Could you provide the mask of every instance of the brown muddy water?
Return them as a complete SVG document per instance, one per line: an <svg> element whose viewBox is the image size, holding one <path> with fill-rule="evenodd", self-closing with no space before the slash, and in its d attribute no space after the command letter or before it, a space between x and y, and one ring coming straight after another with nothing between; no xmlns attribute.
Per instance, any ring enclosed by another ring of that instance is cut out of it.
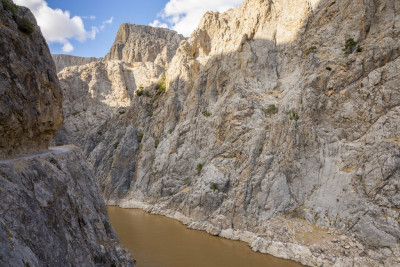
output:
<svg viewBox="0 0 400 267"><path fill-rule="evenodd" d="M163 216L153 215L137 209L123 209L118 207L110 206L108 210L111 223L116 231L122 245L129 249L137 263L137 267L200 267L205 266L209 267L242 266L249 267L253 266L278 267L297 267L302 265L289 261L280 259L267 255L253 252L247 244L243 242L230 240L210 235L202 231L187 229L184 225L177 221Z"/></svg>

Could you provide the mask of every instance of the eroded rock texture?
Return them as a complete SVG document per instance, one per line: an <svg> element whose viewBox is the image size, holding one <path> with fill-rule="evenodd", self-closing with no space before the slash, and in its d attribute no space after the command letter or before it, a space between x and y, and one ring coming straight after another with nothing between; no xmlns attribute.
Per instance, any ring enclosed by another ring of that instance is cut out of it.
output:
<svg viewBox="0 0 400 267"><path fill-rule="evenodd" d="M400 198L400 58L400 2L380 0L354 1L349 0L279 1L246 0L239 8L222 13L207 13L190 39L181 43L166 73L167 92L160 92L158 85L146 87L142 96L133 95L129 110L106 121L90 134L82 134L84 152L99 177L106 202L126 207L139 207L181 220L190 227L226 237L246 241L256 250L299 261L306 265L367 266L381 265L395 266L400 264ZM72 86L66 90L78 90Z"/></svg>
<svg viewBox="0 0 400 267"><path fill-rule="evenodd" d="M72 66L77 66L87 64L96 61L101 60L100 58L90 57L81 57L68 55L60 54L52 54L52 57L56 66L57 73L63 70L64 68Z"/></svg>
<svg viewBox="0 0 400 267"><path fill-rule="evenodd" d="M46 149L53 134L61 126L63 118L62 109L62 95L54 65L45 40L42 36L39 28L36 24L35 18L27 8L15 6L12 2L4 1L0 4L0 56L0 159L17 154ZM4 7L3 2L7 3Z"/></svg>
<svg viewBox="0 0 400 267"><path fill-rule="evenodd" d="M166 66L175 54L176 51L181 41L185 39L183 36L175 32L165 28L155 28L150 26L136 25L124 23L120 27L118 31L113 45L105 58L107 60L122 60L126 62L153 62L157 64Z"/></svg>
<svg viewBox="0 0 400 267"><path fill-rule="evenodd" d="M97 182L78 148L74 147L59 148L53 153L40 153L48 150L48 144L54 133L61 126L63 118L61 107L62 96L54 65L45 41L33 16L28 9L14 5L11 1L3 0L0 4L0 188L0 266L135 266L130 253L120 247L116 236L109 222L104 202ZM20 156L27 153L31 155Z"/></svg>
<svg viewBox="0 0 400 267"><path fill-rule="evenodd" d="M133 262L129 252L119 246L117 237L109 222L105 205L95 178L82 157L79 149L75 147L63 147L69 152L31 159L22 159L7 163L0 162L0 245L0 265L5 266L120 266L132 266Z"/></svg>

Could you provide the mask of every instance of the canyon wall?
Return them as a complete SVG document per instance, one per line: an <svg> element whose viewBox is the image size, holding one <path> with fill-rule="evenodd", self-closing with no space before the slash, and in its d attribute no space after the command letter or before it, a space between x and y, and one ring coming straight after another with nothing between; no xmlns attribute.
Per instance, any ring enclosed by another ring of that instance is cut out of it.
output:
<svg viewBox="0 0 400 267"><path fill-rule="evenodd" d="M20 153L27 153L37 150L45 150L53 134L61 125L63 120L61 91L54 66L47 45L33 16L27 8L18 8L10 2L4 1L1 6L0 21L0 52L0 82L0 158L8 157Z"/></svg>
<svg viewBox="0 0 400 267"><path fill-rule="evenodd" d="M121 247L117 237L108 219L105 205L98 182L81 154L81 150L75 146L59 147L48 151L48 144L54 133L61 126L63 119L61 90L54 65L48 47L32 14L27 8L17 6L10 1L4 0L0 2L0 135L0 266L62 266L66 265L89 266L134 266L134 262L129 252Z"/></svg>
<svg viewBox="0 0 400 267"><path fill-rule="evenodd" d="M63 71L62 70L67 67L82 65L101 60L101 58L89 57L81 57L68 55L60 54L52 54L52 57L56 67L57 72Z"/></svg>
<svg viewBox="0 0 400 267"><path fill-rule="evenodd" d="M298 261L306 265L349 266L400 265L400 198L400 73L400 5L399 1L369 0L360 2L347 0L275 1L246 0L241 6L223 13L207 12L192 36L181 43L167 69L164 90L162 73L155 73L150 86L132 87L129 102L123 113L113 114L88 133L77 134L76 139L99 178L106 202L124 207L137 207L181 220L191 228L203 230L213 234L248 242L254 250ZM72 93L79 89L69 82L63 89ZM111 96L122 89L117 86L106 94ZM69 72L59 74L62 83L66 80L61 77ZM119 83L110 78L111 85ZM77 111L65 110L67 115ZM119 37L117 44L126 39ZM119 58L130 61L130 57Z"/></svg>

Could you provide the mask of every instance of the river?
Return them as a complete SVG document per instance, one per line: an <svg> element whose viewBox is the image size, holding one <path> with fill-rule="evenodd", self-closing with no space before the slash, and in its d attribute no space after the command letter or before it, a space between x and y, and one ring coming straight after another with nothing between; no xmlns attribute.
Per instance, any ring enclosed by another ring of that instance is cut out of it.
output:
<svg viewBox="0 0 400 267"><path fill-rule="evenodd" d="M202 231L187 229L184 225L177 221L163 216L153 215L137 209L123 209L118 207L110 206L108 210L111 223L116 231L122 245L130 250L137 262L137 267L200 267L204 266L211 267L225 267L244 266L249 267L253 266L274 267L297 267L302 265L289 261L280 259L267 255L253 252L247 244L243 242L230 240L210 235Z"/></svg>

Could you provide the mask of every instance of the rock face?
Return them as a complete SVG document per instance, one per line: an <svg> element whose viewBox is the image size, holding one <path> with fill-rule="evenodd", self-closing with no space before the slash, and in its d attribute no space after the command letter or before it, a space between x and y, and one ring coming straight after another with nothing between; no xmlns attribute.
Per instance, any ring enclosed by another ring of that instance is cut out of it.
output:
<svg viewBox="0 0 400 267"><path fill-rule="evenodd" d="M61 105L62 101L61 90L57 78L54 66L46 42L42 36L34 17L28 9L15 6L12 2L4 1L0 4L0 51L4 51L0 55L0 158L6 157L21 153L26 153L37 150L45 150L54 132L61 126L63 118Z"/></svg>
<svg viewBox="0 0 400 267"><path fill-rule="evenodd" d="M73 147L58 148L52 152L47 151L49 141L54 133L61 125L63 118L61 107L62 96L54 65L47 46L31 12L25 8L14 5L11 1L3 0L0 4L0 130L0 157L5 159L0 160L0 266L63 266L67 265L86 266L135 266L130 253L121 247L108 219L104 201L101 196L100 188L89 167L81 155L80 149ZM23 156L15 154L23 154L28 152L32 154Z"/></svg>
<svg viewBox="0 0 400 267"><path fill-rule="evenodd" d="M97 173L107 202L125 207L138 207L181 220L190 227L225 237L247 241L254 250L299 261L311 266L400 266L400 74L400 3L396 1L307 0L288 1L284 0L274 1L246 0L240 7L223 13L207 13L190 39L181 43L166 73L166 92L160 89L162 83L144 88L143 95L133 95L130 109L109 119L90 134L81 134L85 154Z"/></svg>
<svg viewBox="0 0 400 267"><path fill-rule="evenodd" d="M126 62L153 62L159 65L166 66L174 55L181 41L185 39L182 35L168 29L162 28L156 28L149 26L136 25L124 23L120 27L118 31L113 45L105 58L107 60L122 60Z"/></svg>
<svg viewBox="0 0 400 267"><path fill-rule="evenodd" d="M4 163L0 160L0 181L1 193L0 216L0 265L5 266L44 266L49 264L53 266L77 265L82 266L133 266L133 261L126 249L122 249L118 244L118 239L109 222L106 209L96 180L81 155L80 149L73 147L65 147L66 152L33 159L22 159Z"/></svg>
<svg viewBox="0 0 400 267"><path fill-rule="evenodd" d="M72 66L77 66L82 65L101 60L100 58L90 57L81 57L68 55L60 54L52 54L52 57L56 66L57 73L63 70L64 68Z"/></svg>

